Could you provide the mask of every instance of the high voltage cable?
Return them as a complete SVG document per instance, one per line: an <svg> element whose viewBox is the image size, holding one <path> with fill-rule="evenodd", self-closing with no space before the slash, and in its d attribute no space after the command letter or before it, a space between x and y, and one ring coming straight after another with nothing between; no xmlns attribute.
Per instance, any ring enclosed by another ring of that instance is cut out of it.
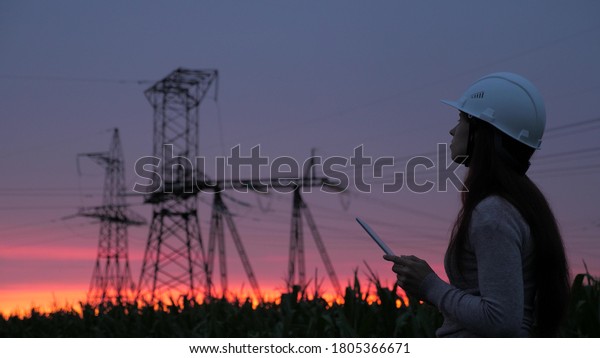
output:
<svg viewBox="0 0 600 358"><path fill-rule="evenodd" d="M73 238L62 233L53 235L48 236L40 235L36 235L35 239L42 239L42 241L30 241L17 245L6 245L2 242L2 247L3 251L9 251L12 249L35 246L42 244L50 243L55 242L67 240ZM90 225L84 222L83 224L74 225L77 227L81 226L82 227Z"/></svg>
<svg viewBox="0 0 600 358"><path fill-rule="evenodd" d="M4 206L0 207L1 212L2 211L15 210L47 210L66 209L77 209L77 207L71 206L41 206L37 205L35 206Z"/></svg>
<svg viewBox="0 0 600 358"><path fill-rule="evenodd" d="M593 26L546 42L542 44L489 63L459 73L444 79L433 81L425 84L415 89L401 91L397 94L368 102L339 111L329 115L320 116L312 120L303 122L302 124L310 123L337 117L357 110L375 105L396 98L401 95L442 83L446 81L472 72L477 69L484 68L500 63L505 62L556 44L588 32L592 32L597 30L600 26ZM49 81L103 83L128 84L150 84L155 82L155 80L137 79L81 78L75 77L47 76L28 76L20 75L0 74L0 79L25 80L36 80ZM276 130L276 131L289 130L289 125ZM554 130L550 129L547 132ZM220 144L222 147L222 140Z"/></svg>
<svg viewBox="0 0 600 358"><path fill-rule="evenodd" d="M32 188L30 187L4 187L0 188L0 191L29 191L33 190L46 191L77 191L77 189L74 189L70 187L37 187L37 186ZM92 187L88 187L86 188L81 188L84 190L96 190L101 191L101 189Z"/></svg>
<svg viewBox="0 0 600 358"><path fill-rule="evenodd" d="M386 201L382 199L377 199L364 196L359 196L358 194L352 193L352 195L360 199L370 201L379 206L391 206L418 216L424 216L428 218L433 218L443 222L447 220L428 212L421 211L417 209L406 207L394 202ZM349 213L341 211L340 210L313 203L308 203L309 207L322 211L326 211L327 213L336 214L338 218L344 218L353 217L353 215ZM403 226L392 224L374 218L364 217L372 223L380 223L378 224L399 228L403 227ZM285 201L281 196L275 196L274 199L280 201ZM335 220L335 217L330 219Z"/></svg>
<svg viewBox="0 0 600 358"><path fill-rule="evenodd" d="M350 223L354 224L354 215L347 212L343 212L338 209L327 207L312 203L307 204L313 209L314 208L317 214L316 216L330 222L334 221L338 222L345 219ZM417 227L413 225L408 225L395 224L380 220L376 218L367 216L363 216L363 218L371 223L397 229L403 229L407 228L421 230L429 228L435 231L446 230L441 228L435 228L430 226L423 226ZM354 232L356 231L349 227L348 232ZM331 229L339 231L340 227L332 228Z"/></svg>
<svg viewBox="0 0 600 358"><path fill-rule="evenodd" d="M600 168L600 164L595 164L595 165L573 166L570 167L556 168L543 169L535 172L537 174L552 173L569 172L578 171L582 171Z"/></svg>
<svg viewBox="0 0 600 358"><path fill-rule="evenodd" d="M546 141L551 139L560 138L576 134L583 133L588 133L592 131L596 131L596 130L600 129L600 124L599 126L595 126L586 128L581 128L576 130L572 130L568 132L562 133L558 135L554 135L550 134L550 135L544 137L544 141L545 139Z"/></svg>
<svg viewBox="0 0 600 358"><path fill-rule="evenodd" d="M417 157L429 157L437 154L437 151L430 151L411 155L393 156L394 162L393 166L383 167L389 169L400 166L407 163L411 159ZM592 119L584 120L568 124L552 127L546 130L546 132L559 132L567 129L584 126L593 123L600 122L600 118L596 118ZM572 155L590 152L600 150L600 147L591 148L566 152L561 152L538 156L533 158L534 161L547 159L555 157ZM356 169L352 166L338 171L347 173ZM556 138L562 136L563 132L552 136L552 138ZM371 178L374 179L381 180L387 178ZM593 129L600 129L600 127L596 128Z"/></svg>
<svg viewBox="0 0 600 358"><path fill-rule="evenodd" d="M33 228L39 226L44 226L50 224L54 224L58 223L61 219L59 218L46 221L41 222L37 221L33 222L10 226L6 228L1 228L0 233L2 233L13 230L17 229L28 228Z"/></svg>
<svg viewBox="0 0 600 358"><path fill-rule="evenodd" d="M327 114L319 116L310 120L303 121L297 125L304 125L316 122L326 121L343 116L348 113L351 113L361 109L369 107L395 99L400 96L404 95L446 82L455 78L458 78L484 68L511 60L515 58L520 57L556 44L585 33L599 30L600 26L593 26L547 42L543 44L531 48L489 63L463 71L448 77L426 83L420 86L406 90L398 91L398 93L353 106ZM290 130L290 124L269 131L270 134ZM264 135L264 132L259 135L255 135L242 137L238 137L234 142L239 142L243 139L249 139Z"/></svg>
<svg viewBox="0 0 600 358"><path fill-rule="evenodd" d="M397 229L404 230L403 236L400 240L404 243L411 242L415 242L432 239L438 241L446 235L448 229L438 228L430 228L434 231L428 231L428 226L418 227L393 224L373 218L364 217L369 221L378 225L391 228L397 233ZM339 226L331 226L320 222L319 227L325 230L324 238L335 239L341 238ZM340 210L333 209L314 204L309 204L311 208L316 208L318 212L316 216L325 219L325 221L334 221L339 222L339 219L331 218L328 220L323 217L322 209L328 212ZM355 231L348 227L343 237L352 239L357 242L361 242L360 235ZM240 228L260 229L265 227L260 225L249 225L248 221L242 221ZM287 229L278 229L277 233L285 234L289 232ZM283 201L278 195L276 199ZM254 224L254 219L249 223ZM331 232L337 234L332 236Z"/></svg>
<svg viewBox="0 0 600 358"><path fill-rule="evenodd" d="M588 148L571 151L562 152L549 154L535 158L535 160L541 160L560 157L593 152L599 151L600 147L595 147L591 148ZM596 166L585 166L581 167L557 168L541 168L537 170L533 170L533 174L569 172L576 170L588 170L596 168ZM578 126L598 121L600 119L595 119L591 120L586 120L555 128L555 131ZM2 191L6 192L11 190L18 191L32 190L25 188L5 188L0 190L0 194L6 195L6 193L1 193ZM55 190L60 191L65 189L59 188L41 188L38 190L53 191ZM420 155L426 155L436 153L434 152L429 152L425 153L421 153ZM395 203L387 203L383 205L398 205ZM411 156L403 156L395 158L408 158ZM381 180L386 178L375 178ZM7 210L9 208L3 208L3 210ZM133 204L136 205L144 205L142 204ZM41 195L37 193L36 196ZM417 214L414 211L413 214ZM423 211L421 214L425 214Z"/></svg>
<svg viewBox="0 0 600 358"><path fill-rule="evenodd" d="M66 81L89 82L106 82L122 84L135 83L135 84L150 83L154 81L146 80L123 80L109 79L87 78L73 78L59 77L43 76L37 77L0 75L0 78L11 79L26 79L30 80L35 79L53 81ZM548 43L500 60L499 62L505 61L514 57L522 56L524 54L532 52L574 36L576 34L572 34L562 38L554 40ZM569 124L548 129L547 132L551 132L581 126L598 121L600 121L600 118ZM589 149L596 150L599 148L589 148L587 149L562 153L557 153L541 157L536 159L545 159L555 157L573 155L588 152ZM379 103L383 100L378 100L374 102L368 103L363 107L371 106L375 103ZM353 106L354 107L340 113L352 111L362 107ZM589 29L579 32L580 33L590 31ZM394 203L389 203L385 205L396 204ZM224 143L221 139L221 145ZM596 28L590 29L595 31ZM427 153L432 155L432 152ZM388 100L387 98L382 101ZM407 157L406 155L401 158Z"/></svg>
<svg viewBox="0 0 600 358"><path fill-rule="evenodd" d="M589 153L600 151L600 147L590 147L592 148L587 148L569 151L558 152L534 157L533 160L535 162L555 158L580 154ZM419 154L399 156L394 157L394 165L383 167L389 169L408 163L407 162L411 159L417 157L428 157L437 154L436 150ZM600 122L600 118L595 118L597 119L586 120L551 128L550 131L561 131L570 128L577 127L596 122ZM384 176L380 178L370 177L364 179L371 179L378 181L393 179L394 178ZM339 171L346 173L355 169L354 167L350 166L350 167ZM397 163L397 159L403 159ZM421 172L421 175L427 173ZM533 166L532 170L536 170Z"/></svg>
<svg viewBox="0 0 600 358"><path fill-rule="evenodd" d="M143 85L147 84L151 84L157 81L154 80L126 79L89 78L72 77L50 76L34 76L18 75L0 74L0 79L15 80L45 81L54 82L72 82L95 83L129 84Z"/></svg>
<svg viewBox="0 0 600 358"><path fill-rule="evenodd" d="M586 148L568 151L553 153L548 154L537 157L536 160L542 160L561 157L574 155L586 153L595 152L600 150L600 147L593 147L589 148Z"/></svg>
<svg viewBox="0 0 600 358"><path fill-rule="evenodd" d="M537 172L533 172L528 176L537 178L541 180L550 178L565 177L570 177L592 175L596 174L600 172L600 168L597 165L593 168L583 167L579 169L565 170L556 169L547 171Z"/></svg>
<svg viewBox="0 0 600 358"><path fill-rule="evenodd" d="M50 147L60 146L65 144L65 142L73 143L88 139L93 138L106 133L112 130L112 129L108 130L102 130L98 131L90 132L86 134L79 134L76 136L71 137L63 138L54 142L47 143L34 146L26 149L18 150L12 150L4 151L0 158L6 158L14 156L16 154L20 154L47 148Z"/></svg>
<svg viewBox="0 0 600 358"><path fill-rule="evenodd" d="M549 166L556 165L563 161L568 159L570 162L579 161L588 161L593 160L598 158L598 151L583 153L576 154L572 154L577 156L574 158L565 158L561 159L561 162L557 160L537 160L535 157L531 160L532 164L532 169L546 168ZM552 159L551 157L546 159ZM564 156L567 157L569 156Z"/></svg>
<svg viewBox="0 0 600 358"><path fill-rule="evenodd" d="M42 193L38 192L32 193L16 193L6 192L4 193L0 193L0 196L11 196L16 197L14 196L23 197L63 197L78 198L82 195L74 193L69 194L59 193ZM82 194L85 198L89 198L98 197L102 194Z"/></svg>
<svg viewBox="0 0 600 358"><path fill-rule="evenodd" d="M563 125L556 126L549 128L545 130L545 133L550 133L558 130L558 131L562 130L581 126L593 123L600 122L600 117L597 118L589 119Z"/></svg>

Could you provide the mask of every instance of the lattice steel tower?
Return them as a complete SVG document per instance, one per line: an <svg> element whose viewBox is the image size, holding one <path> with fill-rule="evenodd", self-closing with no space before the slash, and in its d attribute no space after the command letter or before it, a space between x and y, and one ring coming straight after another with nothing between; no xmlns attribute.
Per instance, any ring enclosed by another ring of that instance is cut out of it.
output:
<svg viewBox="0 0 600 358"><path fill-rule="evenodd" d="M235 225L232 214L221 197L221 191L215 190L211 219L211 225L209 233L209 241L207 262L206 283L206 294L209 298L214 296L214 287L212 279L212 275L214 267L214 256L215 250L218 245L219 259L219 266L221 282L221 293L222 297L226 297L228 290L227 268L225 250L225 225L227 225L245 271L254 293L256 300L260 302L263 300L258 283L240 236Z"/></svg>
<svg viewBox="0 0 600 358"><path fill-rule="evenodd" d="M125 178L123 154L118 129L114 129L112 140L109 151L79 154L78 157L88 157L105 168L105 174L102 206L80 209L77 216L96 218L100 220L100 235L96 260L87 299L89 303L96 304L112 303L117 304L129 302L133 299L134 287L131 276L128 258L128 247L127 226L145 224L144 218L126 209L125 196Z"/></svg>
<svg viewBox="0 0 600 358"><path fill-rule="evenodd" d="M161 159L157 168L161 176L160 184L153 193L147 196L146 201L153 204L153 214L138 287L138 298L150 302L156 302L170 297L177 298L184 296L188 298L196 298L200 291L206 271L203 246L197 213L196 189L192 185L197 175L192 166L192 162L198 155L199 105L212 85L216 83L218 75L217 70L189 70L179 68L145 91L145 96L153 107L154 115L153 157Z"/></svg>
<svg viewBox="0 0 600 358"><path fill-rule="evenodd" d="M293 192L293 199L291 229L288 266L288 276L287 280L290 291L295 284L304 289L306 284L304 240L302 218L304 218L308 225L316 245L333 287L337 295L341 297L342 293L336 273L328 254L325 246L309 208L303 199L301 194L303 186L311 186L321 182L328 183L327 189L334 192L340 191L338 185L331 185L331 182L326 178L317 178L313 169L314 165L315 153L313 148L311 155L311 160L310 165L306 168L303 179ZM298 270L298 281L295 281L296 263Z"/></svg>
<svg viewBox="0 0 600 358"><path fill-rule="evenodd" d="M341 297L343 294L336 274L323 241L320 235L316 224L308 207L301 196L301 188L299 187L294 190L290 241L288 267L288 276L287 281L290 286L297 284L302 288L305 288L306 282L303 228L302 219L304 217L311 231L314 240L333 287L337 295ZM298 281L295 281L296 263L298 266Z"/></svg>

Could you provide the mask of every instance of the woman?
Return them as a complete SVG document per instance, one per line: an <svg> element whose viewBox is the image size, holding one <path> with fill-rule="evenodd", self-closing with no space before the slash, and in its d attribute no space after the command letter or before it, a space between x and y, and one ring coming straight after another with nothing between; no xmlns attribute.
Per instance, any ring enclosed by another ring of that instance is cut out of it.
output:
<svg viewBox="0 0 600 358"><path fill-rule="evenodd" d="M544 196L526 174L532 154L540 146L545 124L545 111L543 101L537 89L526 79L513 73L494 73L480 79L469 88L458 101L442 101L459 110L459 122L450 132L453 137L450 147L453 160L469 167L465 182L466 191L462 192L462 208L457 217L445 258L445 268L450 284L441 280L425 261L413 256L383 256L386 260L395 262L392 269L397 275L397 283L410 295L425 300L436 306L444 315L444 323L435 333L442 337L505 337L556 336L566 312L569 292L569 271L562 241L555 218Z"/></svg>

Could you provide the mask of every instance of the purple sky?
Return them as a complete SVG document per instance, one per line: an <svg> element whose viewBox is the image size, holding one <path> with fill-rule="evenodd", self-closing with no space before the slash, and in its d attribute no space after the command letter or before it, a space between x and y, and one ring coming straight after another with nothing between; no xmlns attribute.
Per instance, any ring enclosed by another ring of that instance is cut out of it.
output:
<svg viewBox="0 0 600 358"><path fill-rule="evenodd" d="M0 158L3 170L0 179L0 295L16 295L24 286L53 291L59 302L63 286L86 291L95 258L99 226L82 219L60 220L83 206L100 205L103 171L92 162L81 161L81 176L76 172L76 153L108 150L112 127L119 127L126 159L128 188L137 180L132 170L135 160L152 152L152 110L142 91L178 67L220 70L218 103L208 97L201 106L200 151L209 161L238 144L246 156L259 143L263 154L273 158L286 155L303 162L314 146L319 156L351 156L354 147L363 144L367 155L404 157L436 151L436 144L446 142L458 115L438 100L458 98L471 82L490 72L513 71L528 77L540 90L546 101L548 129L600 117L596 104L600 93L599 3L591 1L373 1L232 2L227 1L50 1L1 1L0 6ZM345 283L355 267L364 268L363 259L385 279L394 280L378 249L353 220L362 215L399 254L413 254L427 259L439 274L451 226L459 206L459 194L453 190L443 192L382 194L380 182L369 195L351 192L349 208L345 211L338 196L316 192L305 195L341 281ZM545 192L559 221L574 272L582 272L584 259L592 272L600 275L599 204L600 162L597 155L599 121L588 125L548 133L532 164L530 176ZM249 206L229 202L258 279L264 289L281 288L287 265L291 203L291 195L231 194ZM148 227L130 229L131 267L137 283ZM245 280L232 241L228 241L231 288L240 287ZM325 272L307 229L307 272L312 276L316 267L321 278ZM200 218L205 241L208 235L209 205L200 204ZM132 197L133 209L149 218L150 208ZM589 149L576 155L543 156ZM0 310L11 309L10 304L0 298ZM199 199L210 204L210 195Z"/></svg>

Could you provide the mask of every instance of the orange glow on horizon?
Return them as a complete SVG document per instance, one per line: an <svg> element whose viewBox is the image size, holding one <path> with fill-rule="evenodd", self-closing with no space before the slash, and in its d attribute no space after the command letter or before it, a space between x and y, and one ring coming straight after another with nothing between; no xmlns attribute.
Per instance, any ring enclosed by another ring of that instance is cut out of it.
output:
<svg viewBox="0 0 600 358"><path fill-rule="evenodd" d="M6 289L0 290L0 314L6 317L13 315L21 317L26 316L34 309L42 313L47 313L55 311L59 309L76 309L81 301L85 301L87 288L76 286L65 286L58 288L53 286L51 287L36 287L35 289L26 287L18 287L7 290Z"/></svg>
<svg viewBox="0 0 600 358"><path fill-rule="evenodd" d="M0 314L6 316L14 315L19 316L28 315L33 308L42 313L48 313L59 309L78 310L81 303L86 301L92 267L97 254L97 247L58 246L22 247L0 247L0 258L5 262L10 260L21 265L11 271L2 272L7 280L0 288ZM242 272L233 272L228 286L233 288L225 298L230 302L236 299L243 303L249 296L255 308L260 301L255 297ZM280 304L282 295L287 290L282 279L268 277L260 281L262 301ZM335 296L331 283L325 277L319 287L320 295L330 306L334 303L343 304L343 297ZM363 298L365 289L371 292L365 297L368 303L377 302L374 284L365 275L358 273ZM381 285L390 288L395 276L389 269L387 261L374 270L380 273ZM346 286L353 286L354 276L339 277L343 293ZM136 251L132 251L129 256L131 267L139 267L139 263L131 258L142 256ZM314 299L315 284L310 284L307 288L308 299ZM444 279L442 266L433 264L433 268ZM378 255L371 259L374 267L381 260ZM275 263L271 261L262 261L263 265L270 267ZM285 263L288 256L280 256L278 263ZM137 282L138 273L132 270L132 278ZM398 290L399 294L406 303L402 290ZM37 269L42 263L46 266L44 270ZM202 302L203 296L198 296L198 302ZM163 301L169 303L168 294ZM232 267L237 267L232 263Z"/></svg>
<svg viewBox="0 0 600 358"><path fill-rule="evenodd" d="M65 285L60 287L47 285L33 289L22 285L0 290L0 314L5 317L14 316L22 317L30 315L32 308L41 313L50 313L62 309L81 312L81 304L85 302L88 288L84 286L73 286ZM243 302L249 297L255 309L259 304L259 300L246 290L242 290L238 292L230 292L225 298L231 302L236 301ZM278 289L261 290L263 302L281 304L281 297L285 292ZM329 292L324 292L320 295L330 307L334 303L344 304L344 298ZM366 300L369 304L380 303L376 293L372 291L366 295ZM169 295L164 294L161 301L170 304L171 300ZM403 291L398 290L400 297L404 302L408 301ZM307 295L309 300L314 299L314 294L310 291ZM197 298L198 302L203 302L205 296L199 295ZM398 299L397 306L402 305ZM364 291L361 297L365 297Z"/></svg>

